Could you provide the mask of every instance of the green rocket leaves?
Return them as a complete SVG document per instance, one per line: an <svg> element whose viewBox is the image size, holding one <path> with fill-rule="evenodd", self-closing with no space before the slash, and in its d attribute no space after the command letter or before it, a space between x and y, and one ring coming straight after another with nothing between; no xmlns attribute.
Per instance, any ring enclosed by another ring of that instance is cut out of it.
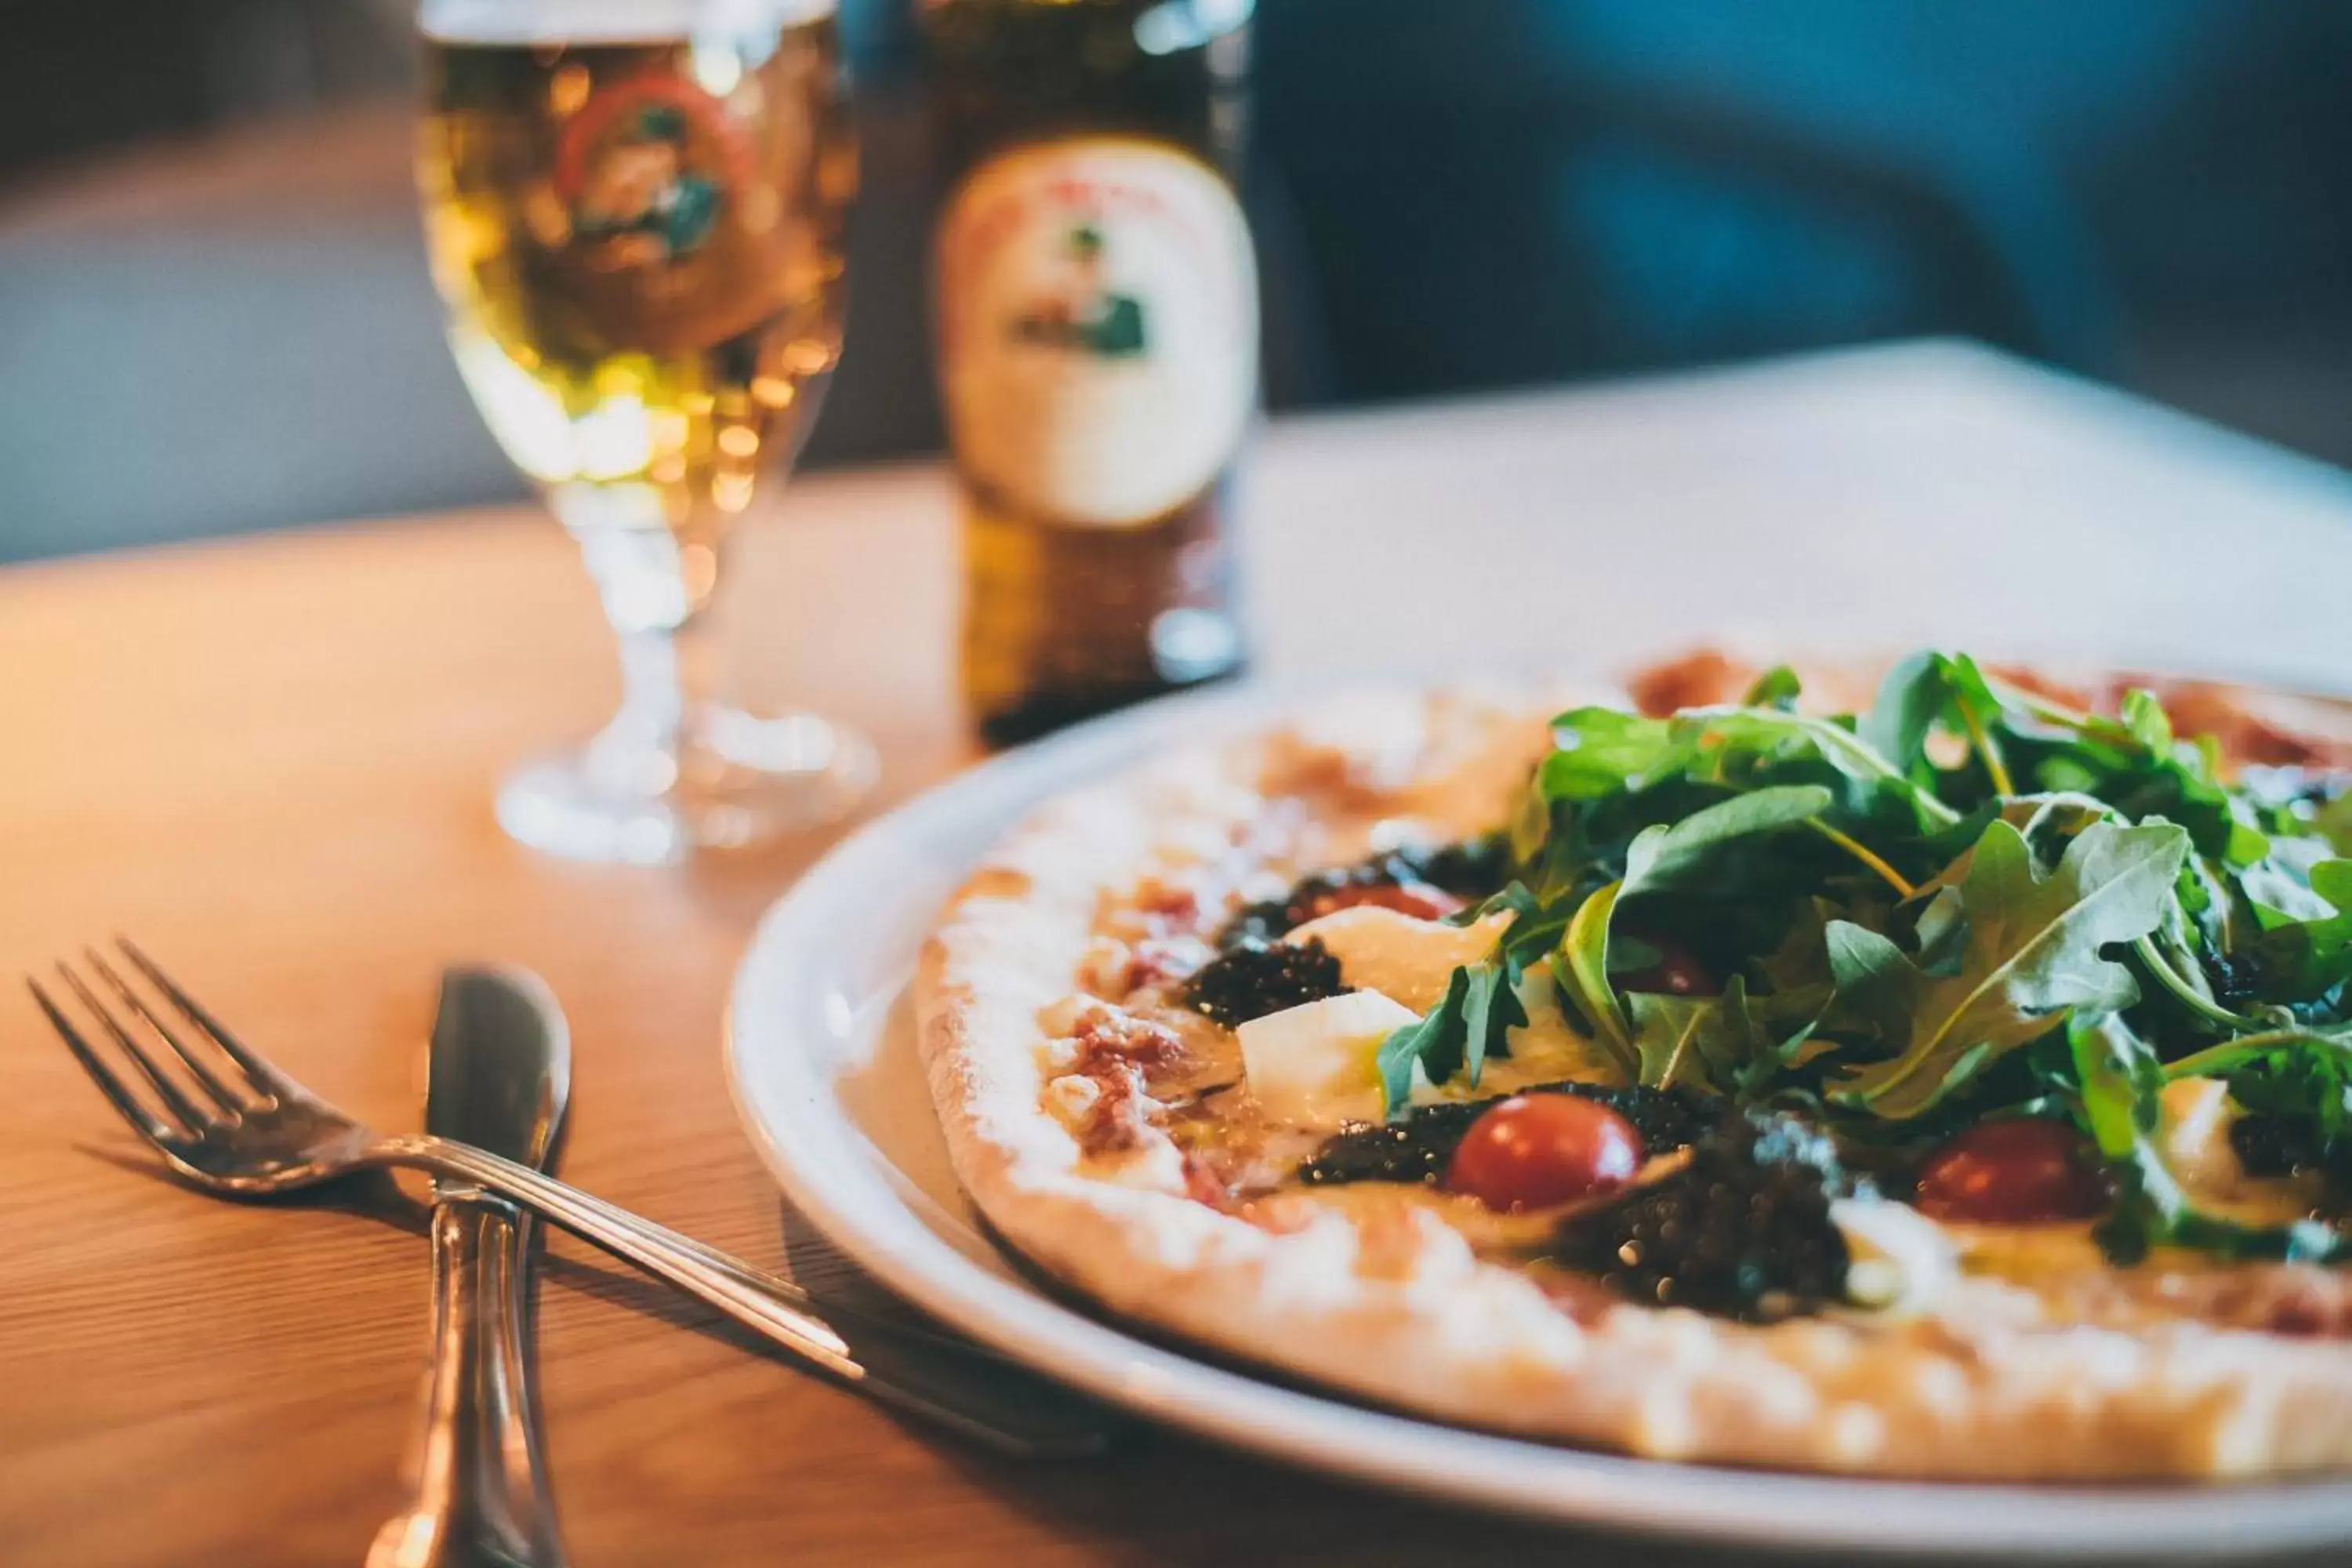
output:
<svg viewBox="0 0 2352 1568"><path fill-rule="evenodd" d="M1627 1083L1805 1107L1842 1140L1898 1167L1978 1117L2022 1111L2073 1116L2108 1163L2120 1197L2106 1236L2120 1253L2158 1243L2272 1256L2333 1257L2342 1249L2325 1226L2258 1234L2203 1215L2165 1169L2153 1138L2164 1084L2186 1076L2223 1079L2242 1111L2273 1118L2352 1187L2352 794L2288 778L2231 784L2210 742L2179 733L2156 697L2133 691L2112 716L2084 713L2007 682L1960 654L1927 653L1895 667L1868 715L1830 718L1801 710L1797 679L1783 668L1758 681L1744 703L1652 719L1594 707L1561 714L1508 834L1517 880L1480 912L1513 917L1492 957L1458 972L1439 1007L1388 1041L1380 1058L1393 1114L1416 1080L1472 1082L1526 1020L1522 989L1540 985Z"/></svg>
<svg viewBox="0 0 2352 1568"><path fill-rule="evenodd" d="M1969 927L1956 973L1937 978L1925 974L1884 936L1832 926L1832 957L1844 943L1845 988L1870 1005L1882 1026L1894 1026L1896 1055L1846 1074L1833 1087L1833 1098L1897 1120L1919 1115L2000 1056L2062 1026L2074 1012L2116 1012L2137 1001L2137 987L2130 972L2101 952L2155 930L2189 847L2186 831L2166 824L2125 828L2102 821L2076 835L2048 878L2036 877L2024 835L2000 819L1987 826L1958 887L1959 911Z"/></svg>

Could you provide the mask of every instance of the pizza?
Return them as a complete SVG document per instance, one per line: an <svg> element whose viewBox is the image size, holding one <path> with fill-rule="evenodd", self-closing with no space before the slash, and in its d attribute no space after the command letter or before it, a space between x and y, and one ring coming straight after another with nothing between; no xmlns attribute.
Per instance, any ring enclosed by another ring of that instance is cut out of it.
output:
<svg viewBox="0 0 2352 1568"><path fill-rule="evenodd" d="M1706 653L1640 673L1622 690L1506 685L1357 694L1052 800L1008 835L955 898L925 951L916 986L924 1063L960 1179L1008 1244L1109 1313L1335 1391L1453 1423L1664 1458L1908 1477L2030 1479L2279 1476L2352 1468L2352 727L2342 706L2213 683L2048 677L1929 652L1881 669L1760 668Z"/></svg>

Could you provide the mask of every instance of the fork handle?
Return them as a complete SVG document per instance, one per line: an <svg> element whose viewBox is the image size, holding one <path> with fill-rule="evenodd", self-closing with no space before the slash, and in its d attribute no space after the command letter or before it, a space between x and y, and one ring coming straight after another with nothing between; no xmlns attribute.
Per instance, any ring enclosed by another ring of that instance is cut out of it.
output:
<svg viewBox="0 0 2352 1568"><path fill-rule="evenodd" d="M362 1156L370 1163L410 1168L477 1184L696 1298L811 1364L889 1406L1022 1458L1064 1458L1100 1450L1110 1426L1100 1410L1022 1374L988 1351L931 1335L908 1335L889 1373L867 1363L831 1325L799 1304L807 1299L797 1288L536 1171L470 1145L429 1135L415 1134L383 1138Z"/></svg>

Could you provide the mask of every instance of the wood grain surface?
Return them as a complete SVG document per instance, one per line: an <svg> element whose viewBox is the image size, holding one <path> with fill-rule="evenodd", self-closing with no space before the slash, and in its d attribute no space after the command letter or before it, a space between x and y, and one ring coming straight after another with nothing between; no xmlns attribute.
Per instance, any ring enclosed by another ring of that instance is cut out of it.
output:
<svg viewBox="0 0 2352 1568"><path fill-rule="evenodd" d="M565 1002L576 1047L574 1111L563 1173L603 1195L721 1246L847 1289L818 1241L790 1224L735 1123L716 1048L727 982L756 915L824 846L816 839L669 872L583 868L536 857L500 837L488 803L501 764L590 730L614 700L607 638L571 546L551 523L512 512L343 528L0 573L0 971L21 972L117 930L130 932L296 1075L383 1128L415 1126L437 968L447 960L502 958L537 969ZM1252 569L1267 664L1283 675L1397 667L1433 626L1456 662L1631 655L1727 628L1830 646L1960 637L2352 682L2341 630L2275 615L2276 597L2352 580L2352 491L2337 475L1954 349L1928 348L1622 391L1319 421L1272 432L1255 473ZM393 1506L425 1346L428 1279L417 1210L388 1189L317 1204L235 1206L176 1187L111 1116L20 997L0 1021L0 1563L51 1564L355 1563ZM1097 1464L1022 1467L931 1439L769 1355L598 1256L558 1238L543 1270L540 1356L552 1468L576 1563L1683 1562L1691 1555L1452 1515L1157 1434ZM889 799L944 776L969 756L950 698L952 515L944 478L919 467L809 481L741 549L722 607L756 698L793 695L864 724L882 744ZM2060 546L2084 567L2013 583L1966 559L1986 530L1999 549ZM2185 631L2162 620L2185 601L2206 611Z"/></svg>

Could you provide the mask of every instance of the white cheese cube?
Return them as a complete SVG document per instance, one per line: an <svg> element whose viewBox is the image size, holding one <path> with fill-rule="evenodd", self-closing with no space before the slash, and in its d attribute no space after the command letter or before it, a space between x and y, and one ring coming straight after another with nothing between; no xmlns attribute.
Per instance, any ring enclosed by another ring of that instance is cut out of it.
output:
<svg viewBox="0 0 2352 1568"><path fill-rule="evenodd" d="M1418 1012L1426 1012L1443 1001L1454 970L1481 963L1491 954L1512 917L1500 911L1466 927L1418 918L1377 905L1367 904L1343 909L1295 927L1283 940L1295 943L1316 939L1339 960L1343 979L1351 986L1378 992Z"/></svg>
<svg viewBox="0 0 2352 1568"><path fill-rule="evenodd" d="M1958 1247L1938 1224L1905 1204L1879 1199L1837 1199L1829 1205L1832 1220L1843 1235L1851 1258L1847 1285L1848 1298L1861 1307L1911 1314L1926 1310L1958 1279Z"/></svg>
<svg viewBox="0 0 2352 1568"><path fill-rule="evenodd" d="M1359 990L1293 1007L1243 1023L1236 1031L1250 1091L1269 1118L1307 1125L1336 1125L1348 1120L1374 1121L1382 1115L1382 1097L1376 1059L1379 1047L1394 1030L1418 1021L1416 1013L1377 991Z"/></svg>

